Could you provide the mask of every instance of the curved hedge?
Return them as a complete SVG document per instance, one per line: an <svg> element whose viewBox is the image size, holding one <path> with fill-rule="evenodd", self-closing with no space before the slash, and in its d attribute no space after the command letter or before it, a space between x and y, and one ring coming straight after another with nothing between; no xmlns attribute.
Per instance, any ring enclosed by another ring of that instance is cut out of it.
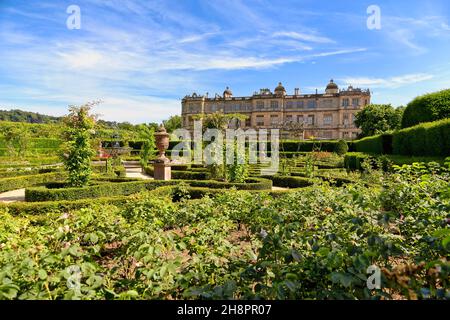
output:
<svg viewBox="0 0 450 320"><path fill-rule="evenodd" d="M367 137L353 142L353 147L354 151L359 152L371 153L378 154L392 154L392 143L393 135L386 133L383 134Z"/></svg>
<svg viewBox="0 0 450 320"><path fill-rule="evenodd" d="M57 181L64 180L66 176L65 172L60 171L62 172L47 173L34 175L30 175L15 177L10 178L0 179L0 192L4 192L12 190L24 188L39 184L46 183L53 181Z"/></svg>
<svg viewBox="0 0 450 320"><path fill-rule="evenodd" d="M392 144L394 154L424 156L428 155L431 156L446 156L450 155L450 119L444 119L442 120L428 123L424 123L410 128L400 130L394 133Z"/></svg>
<svg viewBox="0 0 450 320"><path fill-rule="evenodd" d="M201 187L213 189L225 189L234 187L240 190L270 190L272 186L272 181L265 179L251 178L245 183L231 183L208 180L203 181L189 180L171 180L167 181L159 180L147 180L124 182L105 182L100 184L78 188L48 188L44 186L40 187L28 188L25 191L25 200L29 202L40 201L78 200L79 199L107 197L128 195L140 192L146 190L153 190L162 186L175 185L183 182L192 187Z"/></svg>
<svg viewBox="0 0 450 320"><path fill-rule="evenodd" d="M446 118L450 118L450 89L440 91L417 97L407 105L402 118L402 128L407 128L421 123L434 121Z"/></svg>

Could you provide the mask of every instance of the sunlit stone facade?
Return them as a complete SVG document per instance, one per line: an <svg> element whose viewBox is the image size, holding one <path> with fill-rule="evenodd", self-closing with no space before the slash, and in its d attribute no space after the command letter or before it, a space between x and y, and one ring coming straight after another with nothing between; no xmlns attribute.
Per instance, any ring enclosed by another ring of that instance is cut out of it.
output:
<svg viewBox="0 0 450 320"><path fill-rule="evenodd" d="M217 94L213 97L199 95L195 93L184 97L182 101L182 113L183 127L192 130L193 126L193 115L218 112L229 113L240 113L248 116L247 120L230 124L245 129L252 128L257 129L264 128L269 129L273 128L286 129L289 123L296 122L303 123L304 132L301 138L307 139L313 136L318 139L355 139L359 131L354 124L355 114L366 105L370 104L371 91L350 87L341 91L332 79L327 86L324 93L302 94L298 88L294 89L294 94L288 95L280 82L273 92L268 89L262 89L251 96L245 97L234 97L228 86L221 96ZM283 138L292 138L290 131L282 130Z"/></svg>

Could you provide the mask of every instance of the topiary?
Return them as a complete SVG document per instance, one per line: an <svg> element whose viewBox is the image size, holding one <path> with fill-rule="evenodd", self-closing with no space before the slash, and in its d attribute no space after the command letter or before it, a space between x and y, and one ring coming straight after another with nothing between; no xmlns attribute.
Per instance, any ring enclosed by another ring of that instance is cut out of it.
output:
<svg viewBox="0 0 450 320"><path fill-rule="evenodd" d="M335 145L334 152L338 154L339 155L345 155L348 151L349 148L346 141L344 140L339 140L337 144Z"/></svg>
<svg viewBox="0 0 450 320"><path fill-rule="evenodd" d="M410 127L421 123L434 121L446 118L450 118L450 89L440 91L417 97L407 105L402 118L402 128Z"/></svg>

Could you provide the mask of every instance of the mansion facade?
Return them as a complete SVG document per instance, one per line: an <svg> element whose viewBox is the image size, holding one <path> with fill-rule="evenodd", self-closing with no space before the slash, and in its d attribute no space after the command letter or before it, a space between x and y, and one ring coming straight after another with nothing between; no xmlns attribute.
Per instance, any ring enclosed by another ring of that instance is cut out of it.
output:
<svg viewBox="0 0 450 320"><path fill-rule="evenodd" d="M365 106L370 104L370 90L350 87L341 91L332 79L323 93L305 94L300 94L300 90L296 88L293 95L288 95L281 82L275 89L273 93L268 89L262 89L251 96L243 97L234 97L228 86L221 96L217 94L213 98L206 95L199 95L195 93L182 99L182 127L193 131L193 115L221 112L226 114L235 113L246 115L247 119L230 125L244 129L279 129L283 138L292 138L307 139L313 137L317 139L355 139L360 131L354 124L355 114ZM300 131L302 136L297 136Z"/></svg>

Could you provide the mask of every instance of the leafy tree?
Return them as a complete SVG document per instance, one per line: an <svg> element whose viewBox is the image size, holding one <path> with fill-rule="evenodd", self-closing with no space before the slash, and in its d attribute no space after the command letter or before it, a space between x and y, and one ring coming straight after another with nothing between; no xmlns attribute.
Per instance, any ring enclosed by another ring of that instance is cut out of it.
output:
<svg viewBox="0 0 450 320"><path fill-rule="evenodd" d="M141 147L140 159L140 163L142 167L146 166L156 147L154 135L155 131L154 127L150 124L148 125L142 124L138 126L139 130L139 135L140 139L143 139L144 141Z"/></svg>
<svg viewBox="0 0 450 320"><path fill-rule="evenodd" d="M91 108L100 102L90 102L81 106L69 106L69 114L63 119L66 126L63 136L66 142L65 144L63 160L65 165L65 167L69 174L68 181L69 186L78 187L86 186L90 179L92 173L91 166L91 158L94 154L94 151L91 145L91 136L94 132L95 116L91 115L90 112Z"/></svg>
<svg viewBox="0 0 450 320"><path fill-rule="evenodd" d="M173 116L171 116L168 120L164 120L163 122L164 126L169 133L173 131L182 127L182 120L181 116L177 115Z"/></svg>
<svg viewBox="0 0 450 320"><path fill-rule="evenodd" d="M355 124L361 131L360 137L364 137L382 133L400 128L402 116L404 109L403 107L395 108L388 104L372 104L365 107L355 115Z"/></svg>
<svg viewBox="0 0 450 320"><path fill-rule="evenodd" d="M25 155L28 149L30 141L30 135L26 127L22 125L18 126L14 126L8 127L4 133L5 140L9 154L13 156L17 156L19 157Z"/></svg>
<svg viewBox="0 0 450 320"><path fill-rule="evenodd" d="M449 89L417 97L407 105L404 114L401 125L402 129L413 126L423 122L430 122L447 118L450 118L450 89Z"/></svg>
<svg viewBox="0 0 450 320"><path fill-rule="evenodd" d="M208 167L211 177L217 179L222 179L226 181L228 179L232 179L230 181L245 180L247 172L247 164L238 164L236 155L235 157L235 163L227 167L225 159L227 158L225 153L226 149L224 144L222 147L223 155L224 160L222 164L214 163L209 165ZM201 114L194 116L194 120L201 120L203 123L203 131L206 131L208 129L217 129L223 132L227 129L231 121L235 119L239 121L246 120L247 116L240 114L232 113L234 114L225 114L221 112L217 112L210 114Z"/></svg>

